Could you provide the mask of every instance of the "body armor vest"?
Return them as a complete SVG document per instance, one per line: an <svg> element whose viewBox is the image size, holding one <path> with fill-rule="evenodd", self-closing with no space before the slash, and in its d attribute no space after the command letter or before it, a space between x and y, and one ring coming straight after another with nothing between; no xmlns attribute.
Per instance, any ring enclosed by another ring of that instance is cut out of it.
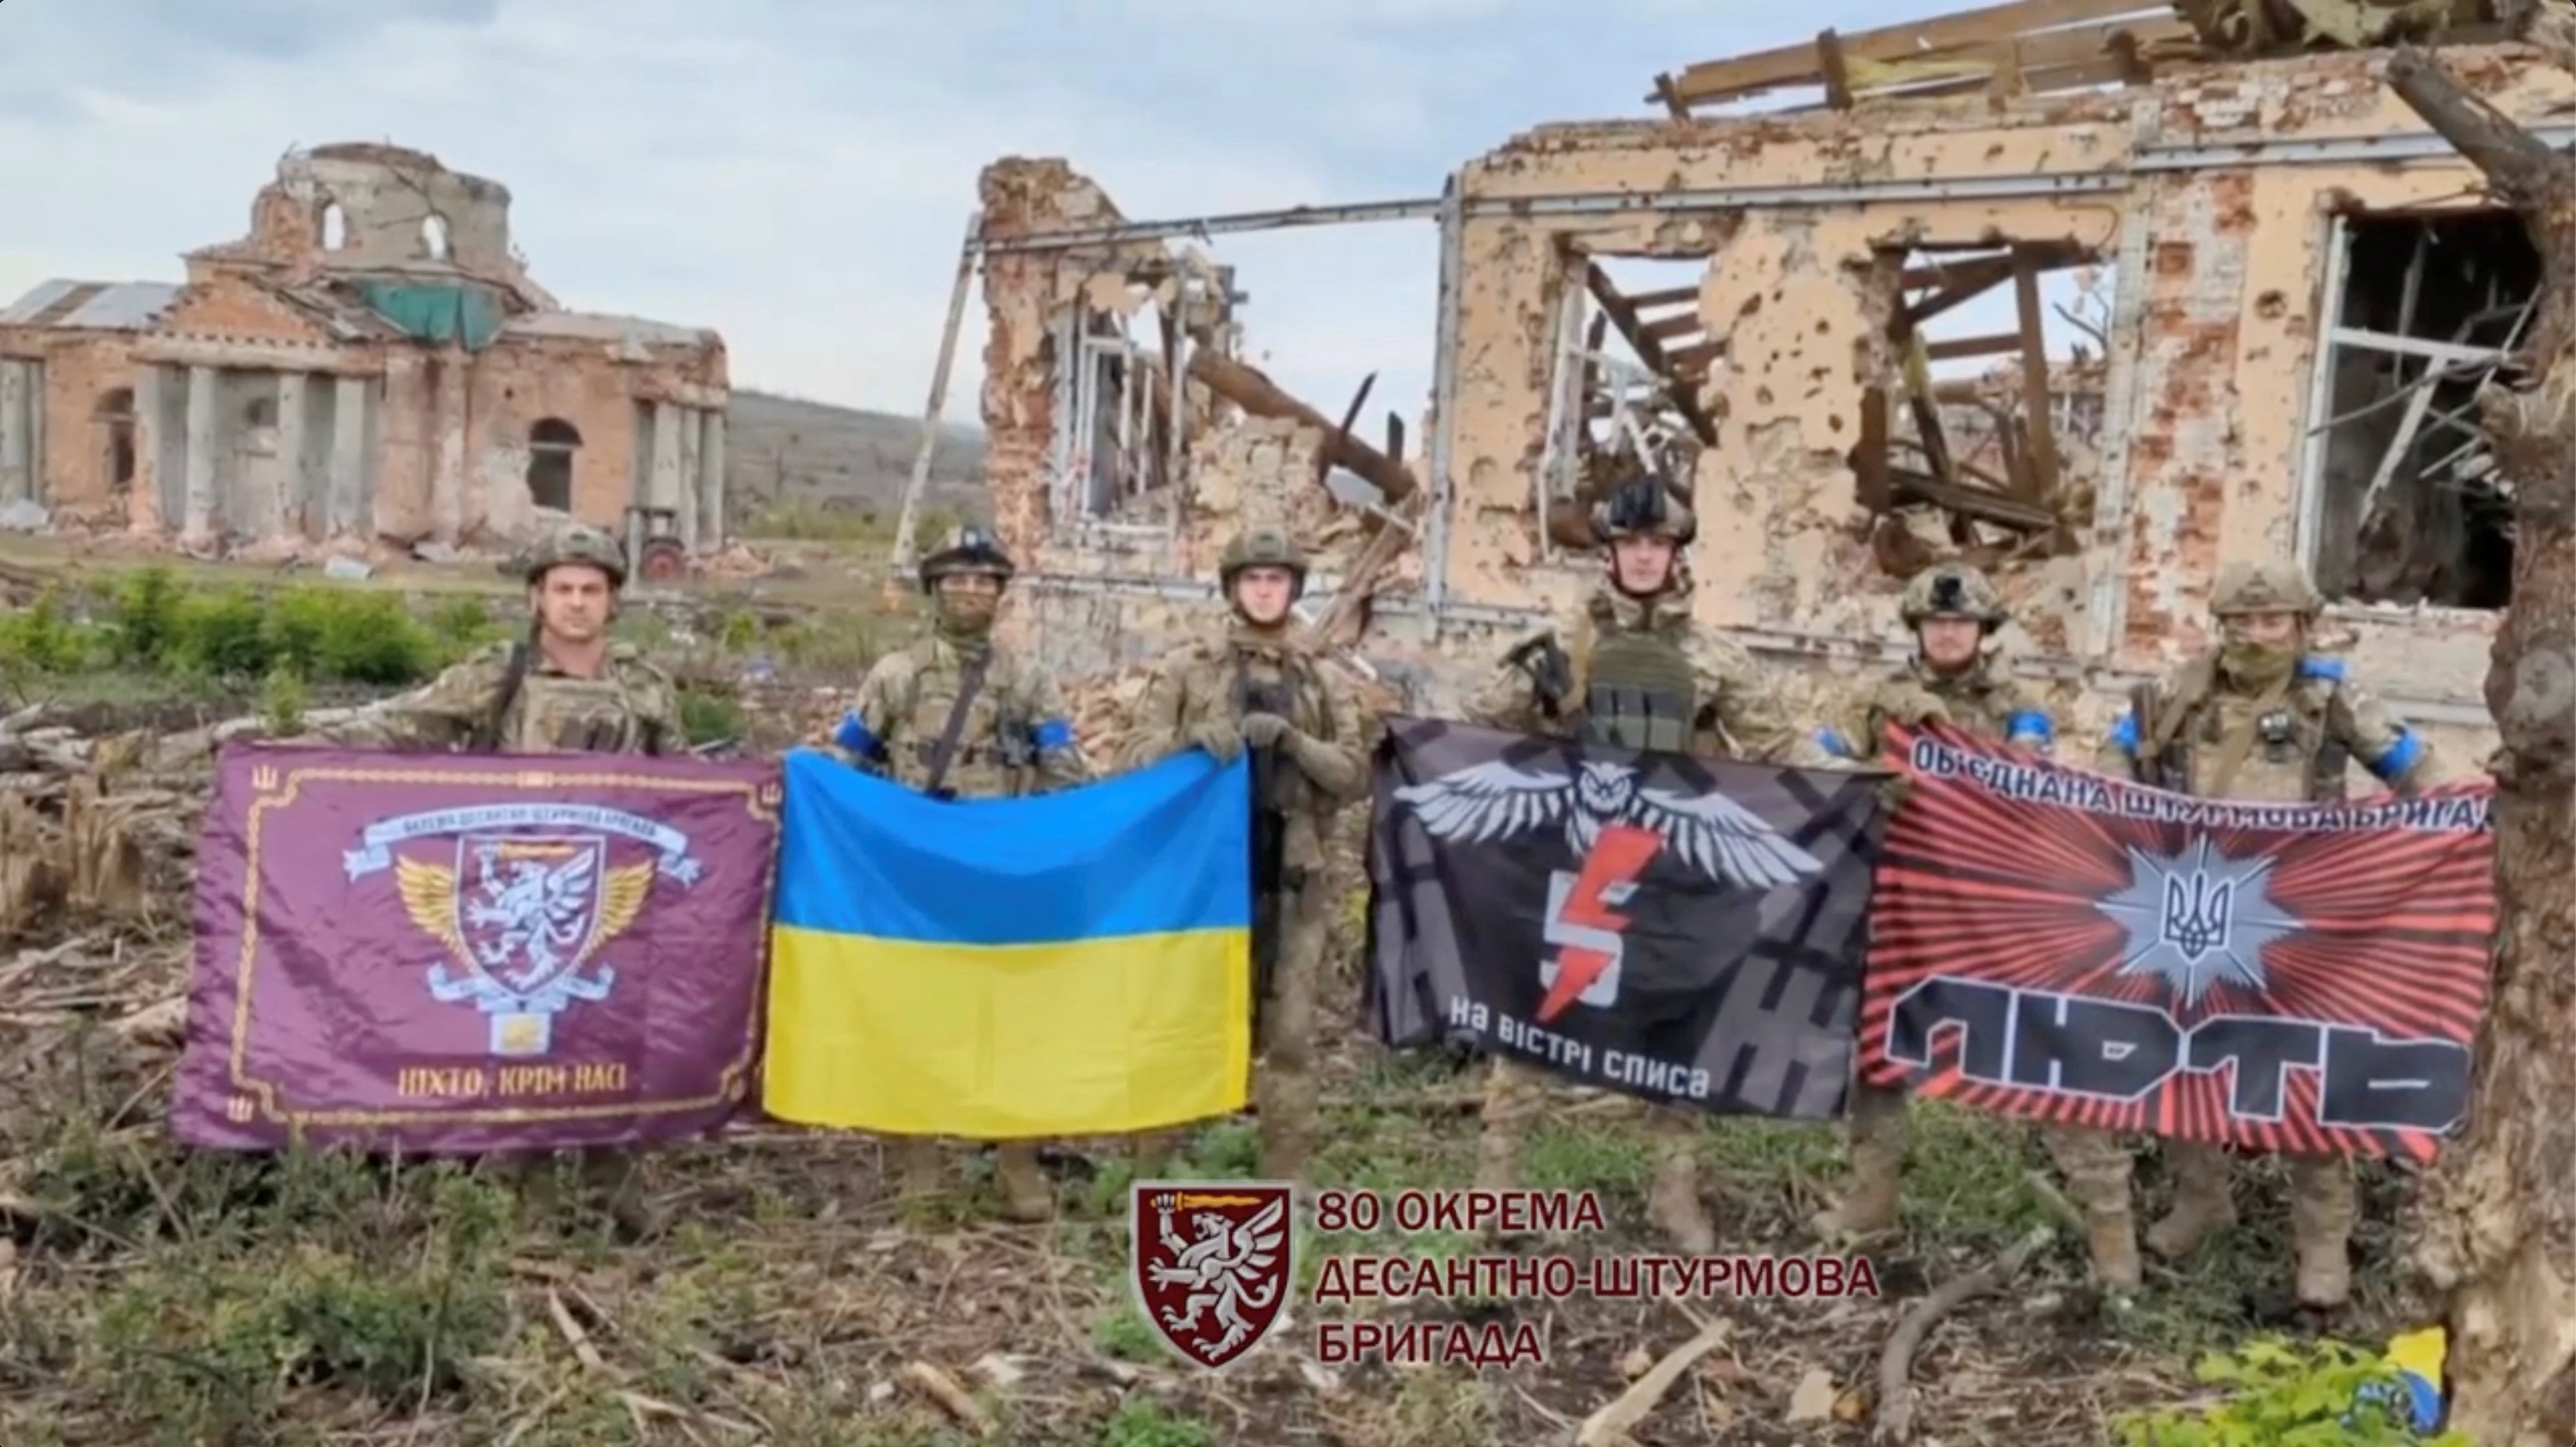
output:
<svg viewBox="0 0 2576 1447"><path fill-rule="evenodd" d="M1696 675L1689 658L1676 641L1659 633L1621 632L1604 634L1594 645L1588 673L1585 712L1580 735L1583 740L1631 750L1683 753L1690 752L1699 704Z"/></svg>
<svg viewBox="0 0 2576 1447"><path fill-rule="evenodd" d="M513 726L503 733L504 742L516 752L625 753L657 751L663 741L646 735L659 733L638 720L628 688L616 678L570 678L557 675L529 676L515 702Z"/></svg>

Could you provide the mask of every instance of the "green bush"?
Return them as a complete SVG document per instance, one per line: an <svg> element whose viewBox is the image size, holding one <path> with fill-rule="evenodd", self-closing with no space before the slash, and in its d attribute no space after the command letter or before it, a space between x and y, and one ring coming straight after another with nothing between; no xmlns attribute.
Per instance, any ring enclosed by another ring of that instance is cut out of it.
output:
<svg viewBox="0 0 2576 1447"><path fill-rule="evenodd" d="M127 576L116 591L109 619L115 661L126 666L146 667L164 663L179 632L183 593L169 567L154 565Z"/></svg>
<svg viewBox="0 0 2576 1447"><path fill-rule="evenodd" d="M164 662L215 677L256 680L282 669L306 681L394 687L416 682L432 670L441 652L430 634L410 615L399 595L302 585L266 597L239 587L181 596Z"/></svg>
<svg viewBox="0 0 2576 1447"><path fill-rule="evenodd" d="M2195 1373L2202 1382L2231 1389L2228 1398L2210 1406L2128 1414L2115 1423L2125 1447L2474 1447L2464 1435L2451 1431L2428 1439L2412 1432L2403 1381L2396 1369L2375 1355L2330 1340L2302 1349L2277 1340L2250 1342L2235 1354L2211 1354L2200 1362ZM2385 1403L2362 1400L2376 1390L2392 1394Z"/></svg>
<svg viewBox="0 0 2576 1447"><path fill-rule="evenodd" d="M0 674L55 674L76 671L88 662L93 641L87 630L65 615L58 591L49 587L22 611L0 616Z"/></svg>
<svg viewBox="0 0 2576 1447"><path fill-rule="evenodd" d="M161 661L195 672L223 678L255 679L266 675L274 656L261 599L249 590L233 587L183 595L176 611L174 634Z"/></svg>

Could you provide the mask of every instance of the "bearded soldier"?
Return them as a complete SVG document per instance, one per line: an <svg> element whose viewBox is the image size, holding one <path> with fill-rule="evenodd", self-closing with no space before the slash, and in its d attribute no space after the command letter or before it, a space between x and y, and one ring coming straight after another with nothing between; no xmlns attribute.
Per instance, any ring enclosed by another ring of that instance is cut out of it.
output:
<svg viewBox="0 0 2576 1447"><path fill-rule="evenodd" d="M2348 764L2356 761L2399 795L2417 793L2434 775L2433 749L2354 679L2344 660L2307 651L2321 600L2304 570L2291 563L2228 566L2217 579L2211 600L2221 645L2140 689L2099 752L2102 770L2199 797L2269 802L2334 802L2345 798ZM2298 1299L2309 1308L2334 1309L2350 1294L2348 1245L2357 1212L2351 1163L2337 1155L2288 1157ZM2148 1246L2165 1258L2178 1258L2235 1222L2226 1147L2170 1139L2163 1144L2177 1183L2174 1205L2145 1235ZM2116 1192L2126 1209L2130 1158L2109 1135L2087 1133L2069 1174L2098 1198Z"/></svg>
<svg viewBox="0 0 2576 1447"><path fill-rule="evenodd" d="M1090 777L1051 675L998 645L991 636L998 605L1016 566L988 532L970 526L952 529L919 564L919 583L933 601L934 626L930 636L876 661L860 684L858 700L833 736L833 751L846 761L941 799L1009 798L1082 782ZM1012 1220L1039 1221L1053 1213L1053 1192L1039 1166L1036 1141L1010 1141L996 1145L997 1173ZM938 1141L913 1137L901 1148L903 1194L917 1204L938 1194L944 1173Z"/></svg>
<svg viewBox="0 0 2576 1447"><path fill-rule="evenodd" d="M1579 739L1621 748L1748 758L1787 766L1838 767L1836 760L1784 716L1772 678L1739 644L1695 628L1690 611L1692 586L1683 551L1696 536L1695 520L1664 479L1650 473L1632 478L1595 507L1590 524L1607 551L1608 575L1563 637L1545 632L1516 646L1498 674L1468 706L1469 720L1489 727ZM1681 1107L1662 1106L1649 1111L1657 1151L1649 1214L1684 1249L1698 1254L1714 1249L1714 1228L1698 1191L1696 1116ZM1486 1082L1477 1186L1508 1190L1517 1184L1522 1138L1544 1103L1544 1070L1498 1053Z"/></svg>
<svg viewBox="0 0 2576 1447"><path fill-rule="evenodd" d="M1330 910L1322 844L1335 816L1369 788L1363 717L1355 691L1291 633L1291 608L1304 591L1309 560L1287 533L1262 528L1237 536L1220 555L1219 581L1234 618L1225 634L1183 646L1161 660L1136 707L1134 731L1120 765L1133 768L1190 747L1203 748L1224 763L1252 749L1255 801L1255 964L1262 1064L1258 1075L1261 1164L1265 1176L1305 1183L1313 1146L1316 1088L1312 1073L1316 1007ZM1153 1168L1168 1148L1169 1136L1157 1135L1141 1151L1140 1167Z"/></svg>
<svg viewBox="0 0 2576 1447"><path fill-rule="evenodd" d="M618 541L599 529L576 526L549 537L519 557L531 620L527 637L493 647L448 669L418 689L380 702L348 721L314 729L297 741L356 747L430 748L525 754L568 752L657 755L685 750L676 687L667 673L642 658L635 646L609 637L617 600L629 574ZM624 1150L594 1148L581 1152L584 1179L603 1194L619 1228L634 1236L647 1233L652 1223L641 1202L635 1156Z"/></svg>
<svg viewBox="0 0 2576 1447"><path fill-rule="evenodd" d="M1900 620L1915 637L1916 653L1867 694L1844 729L1827 729L1824 745L1857 761L1879 763L1887 724L1945 723L1971 735L2049 754L2057 732L2051 715L2008 671L1999 648L1998 631L2010 618L1999 594L1985 574L1963 563L1945 562L1915 575L1900 602ZM1813 1219L1813 1230L1827 1238L1875 1236L1895 1227L1909 1133L1904 1092L1855 1083L1850 1116L1851 1186L1841 1202ZM2127 1253L2123 1269L2116 1249L2105 1270L2120 1269L2127 1284L2135 1283L2134 1232L2129 1225L2125 1192L2121 1197L2116 1244ZM2097 1234L2094 1244L2100 1262L2106 1241Z"/></svg>

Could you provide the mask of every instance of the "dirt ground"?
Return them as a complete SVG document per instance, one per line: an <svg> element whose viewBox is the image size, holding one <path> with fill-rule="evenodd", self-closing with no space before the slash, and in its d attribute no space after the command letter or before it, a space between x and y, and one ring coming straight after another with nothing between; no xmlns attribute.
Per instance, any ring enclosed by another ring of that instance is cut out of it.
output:
<svg viewBox="0 0 2576 1447"><path fill-rule="evenodd" d="M163 1124L184 981L194 780L142 776L123 784L150 873L141 910L118 918L58 907L0 958L0 1444L405 1444L411 1447L579 1447L615 1443L913 1447L982 1441L1025 1447L1264 1447L1268 1444L1441 1447L1557 1442L1713 1317L1729 1330L1631 1434L1642 1445L1864 1443L1882 1348L1904 1311L2055 1217L2025 1178L2045 1161L2023 1127L1935 1105L1920 1106L1906 1236L1873 1255L1879 1300L1485 1301L1316 1305L1306 1293L1324 1253L1441 1255L1473 1244L1455 1237L1302 1238L1292 1322L1222 1377L1183 1368L1161 1352L1131 1301L1123 1160L1115 1143L1086 1143L1056 1160L1062 1214L1045 1227L996 1224L984 1161L961 1149L961 1199L935 1220L897 1212L875 1140L760 1123L642 1162L652 1234L625 1239L567 1162L529 1174L490 1164L190 1154L168 1143ZM2239 1233L2179 1269L2158 1265L2136 1301L2108 1301L2085 1284L2078 1245L2062 1231L2005 1288L1960 1307L1934 1327L1912 1366L1916 1444L2107 1444L2117 1411L2187 1400L2200 1351L2307 1325L2284 1312L2286 1219L2275 1162L2247 1165ZM1394 1058L1363 1036L1354 927L1341 942L1321 1186L1463 1186L1473 1156L1473 1069L1442 1056ZM1712 1118L1700 1145L1727 1252L1810 1253L1802 1224L1839 1178L1832 1126ZM1532 1252L1653 1251L1641 1207L1649 1161L1635 1112L1617 1100L1567 1098L1528 1153L1529 1185L1601 1191L1611 1222L1604 1237L1521 1244ZM1314 1323L1369 1310L1414 1319L1537 1324L1547 1361L1507 1371L1319 1363ZM2335 1335L2370 1344L2417 1320L2393 1267L2405 1180L2369 1166L2359 1299ZM142 682L91 683L82 731L182 727ZM1219 1178L1251 1171L1251 1128L1229 1120L1197 1132L1187 1168ZM2152 1159L2142 1172L2150 1213L2165 1193ZM60 780L0 776L41 796ZM865 608L853 581L836 606ZM925 1379L959 1388L947 1406Z"/></svg>

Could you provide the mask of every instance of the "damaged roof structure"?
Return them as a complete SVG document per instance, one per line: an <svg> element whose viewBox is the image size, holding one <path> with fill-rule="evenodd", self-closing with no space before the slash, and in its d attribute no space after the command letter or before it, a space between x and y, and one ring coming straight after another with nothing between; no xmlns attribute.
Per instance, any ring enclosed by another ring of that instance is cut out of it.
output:
<svg viewBox="0 0 2576 1447"><path fill-rule="evenodd" d="M2440 31L2451 70L2554 144L2576 140L2576 86L2509 38L2517 0L2029 0L1687 68L1654 81L1655 118L1542 125L1461 166L1439 198L1135 222L1064 161L1005 159L984 172L931 409L936 416L967 290L978 275L990 321L982 408L997 526L1032 574L1020 624L1090 669L1128 664L1201 618L1216 547L1246 520L1284 521L1318 550L1317 621L1396 669L1418 707L1439 707L1518 635L1572 605L1599 574L1579 519L1591 489L1630 458L1657 460L1688 481L1699 516L1697 613L1762 654L1847 667L1901 653L1894 604L1905 577L1939 557L1963 556L1993 571L2019 611L2021 667L2058 683L2080 726L2099 727L2120 688L2206 641L2206 595L2223 563L2297 555L2331 596L2327 635L2419 723L2483 733L2485 660L2511 577L2510 503L2487 458L2471 399L2520 344L2540 280L2537 259L2511 217L2478 194L2476 173L2385 89L2379 43ZM1417 429L1391 416L1383 439L1282 391L1240 358L1249 305L1213 251L1232 232L1402 222L1440 230L1434 394ZM1800 84L1824 93L1804 109L1715 116L1706 107ZM2090 322L2047 296L2071 273L2105 305ZM1981 306L2015 318L1978 336L1940 333ZM1646 289L1613 278L1645 258L1680 280ZM2052 312L2084 335L2070 353L2046 340ZM1942 375L1979 358L1984 377Z"/></svg>
<svg viewBox="0 0 2576 1447"><path fill-rule="evenodd" d="M624 527L632 505L659 509L688 550L722 540L727 354L714 331L565 309L534 282L509 236L510 192L498 182L450 170L429 154L379 143L342 143L289 152L253 199L248 235L187 253L185 284L51 280L0 312L0 505L54 520L250 551L518 538L565 516Z"/></svg>

